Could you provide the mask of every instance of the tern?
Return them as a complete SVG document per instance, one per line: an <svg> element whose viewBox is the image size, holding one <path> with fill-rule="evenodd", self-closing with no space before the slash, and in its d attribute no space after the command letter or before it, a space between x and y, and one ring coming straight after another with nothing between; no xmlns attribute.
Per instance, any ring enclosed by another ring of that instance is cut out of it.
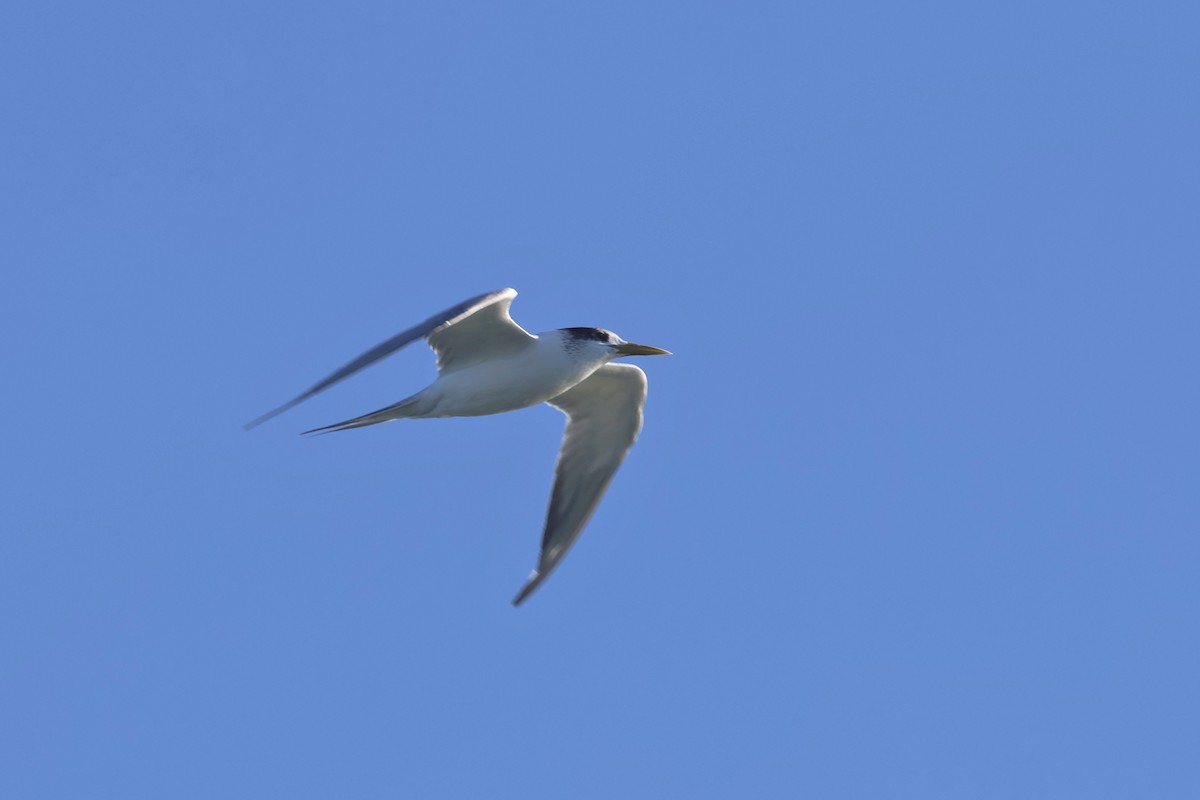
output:
<svg viewBox="0 0 1200 800"><path fill-rule="evenodd" d="M660 348L628 342L610 331L592 327L572 327L532 335L513 321L508 310L518 292L509 288L476 296L433 316L365 352L290 401L245 425L247 431L423 337L437 355L438 378L424 390L383 409L304 433L317 434L365 427L392 420L492 415L546 403L566 414L567 421L558 457L537 565L512 603L518 606L547 578L579 536L641 429L648 380L636 365L609 363L620 357L671 354Z"/></svg>

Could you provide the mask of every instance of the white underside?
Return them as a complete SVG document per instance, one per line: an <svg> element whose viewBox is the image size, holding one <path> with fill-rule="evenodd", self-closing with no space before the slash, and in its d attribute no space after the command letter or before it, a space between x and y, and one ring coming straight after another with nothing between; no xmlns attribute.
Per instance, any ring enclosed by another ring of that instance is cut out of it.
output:
<svg viewBox="0 0 1200 800"><path fill-rule="evenodd" d="M411 404L405 404L403 417L418 418L491 415L533 406L558 396L586 378L603 364L605 360L573 358L551 334L530 341L528 346L511 355L440 374L436 381L411 399Z"/></svg>

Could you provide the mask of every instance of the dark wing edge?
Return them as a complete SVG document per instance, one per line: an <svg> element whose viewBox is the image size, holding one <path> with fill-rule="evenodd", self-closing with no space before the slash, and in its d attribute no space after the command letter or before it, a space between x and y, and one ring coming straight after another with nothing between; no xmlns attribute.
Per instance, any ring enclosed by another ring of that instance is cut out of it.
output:
<svg viewBox="0 0 1200 800"><path fill-rule="evenodd" d="M337 383L401 349L415 341L449 325L504 296L516 296L515 290L508 288L479 295L449 308L394 336L365 352L293 399L244 425L244 429L248 431L290 409Z"/></svg>

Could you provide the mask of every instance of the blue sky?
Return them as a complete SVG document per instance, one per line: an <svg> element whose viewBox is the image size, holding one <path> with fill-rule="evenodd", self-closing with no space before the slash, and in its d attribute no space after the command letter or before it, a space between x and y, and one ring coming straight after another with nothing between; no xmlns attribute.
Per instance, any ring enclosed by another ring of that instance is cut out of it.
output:
<svg viewBox="0 0 1200 800"><path fill-rule="evenodd" d="M5 489L0 564L0 796L25 798L1200 797L1198 343L1200 335L1200 14L1193 3L600 3L18 3L0 25L0 228L7 279L1 298ZM406 397L433 377L433 357L418 345L247 435L241 426L380 340L463 298L513 285L515 318L531 330L594 324L677 354L643 362L651 382L645 431L575 551L521 610L508 604L533 565L563 419L548 407L498 417L399 423L309 440L295 434Z"/></svg>

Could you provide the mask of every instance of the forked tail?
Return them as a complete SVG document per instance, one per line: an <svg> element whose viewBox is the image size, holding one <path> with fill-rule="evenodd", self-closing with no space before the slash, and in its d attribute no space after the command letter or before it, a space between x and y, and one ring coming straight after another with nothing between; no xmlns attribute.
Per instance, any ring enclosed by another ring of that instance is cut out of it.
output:
<svg viewBox="0 0 1200 800"><path fill-rule="evenodd" d="M303 432L301 435L316 434L321 434L369 426L396 419L401 419L410 416L406 411L414 404L415 396L376 411L354 418Z"/></svg>

